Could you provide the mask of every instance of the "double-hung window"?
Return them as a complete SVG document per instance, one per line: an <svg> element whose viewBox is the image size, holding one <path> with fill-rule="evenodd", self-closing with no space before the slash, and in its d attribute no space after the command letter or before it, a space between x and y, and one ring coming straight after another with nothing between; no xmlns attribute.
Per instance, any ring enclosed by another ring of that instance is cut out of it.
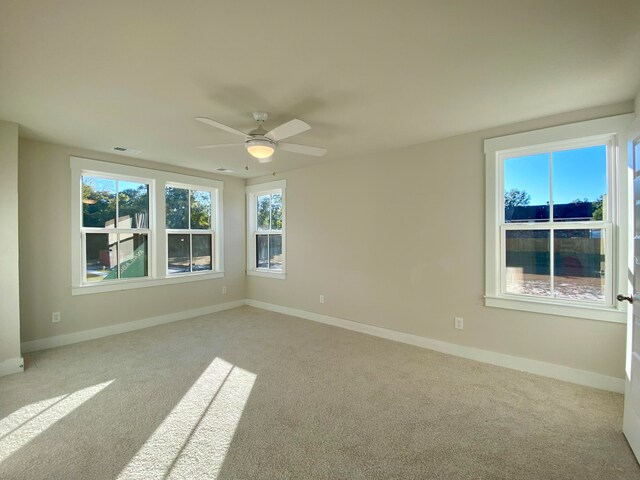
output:
<svg viewBox="0 0 640 480"><path fill-rule="evenodd" d="M629 116L622 116L491 139L485 142L487 169L487 253L486 305L606 320L624 320L613 294L621 280L621 259L627 250L623 235L627 225L618 221L628 209L619 199L626 197L621 160L626 166L626 157L619 152L624 143L619 137Z"/></svg>
<svg viewBox="0 0 640 480"><path fill-rule="evenodd" d="M247 246L247 273L251 275L278 278L285 278L285 189L286 185L285 181L278 181L265 184L254 185L246 188L247 198L247 229L248 233Z"/></svg>
<svg viewBox="0 0 640 480"><path fill-rule="evenodd" d="M168 184L165 188L166 210L167 244L168 255L167 260L167 271L169 275L211 271L214 266L214 253L215 237L213 228L214 222L212 215L212 199L215 199L215 193L210 189L204 189L200 187L172 184Z"/></svg>
<svg viewBox="0 0 640 480"><path fill-rule="evenodd" d="M77 295L223 277L222 212L222 182L215 180L87 159L71 157L72 199L72 294Z"/></svg>
<svg viewBox="0 0 640 480"><path fill-rule="evenodd" d="M150 219L150 188L153 184L153 180L96 173L84 173L81 178L82 196L81 200L82 216L81 222L83 279L88 285L122 279L144 278L149 276Z"/></svg>

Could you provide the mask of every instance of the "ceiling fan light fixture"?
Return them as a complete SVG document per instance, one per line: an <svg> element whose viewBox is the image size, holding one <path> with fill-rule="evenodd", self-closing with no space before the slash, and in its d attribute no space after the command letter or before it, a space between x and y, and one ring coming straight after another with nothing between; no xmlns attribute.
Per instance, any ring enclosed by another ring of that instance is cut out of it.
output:
<svg viewBox="0 0 640 480"><path fill-rule="evenodd" d="M286 139L307 131L311 128L306 122L298 119L293 119L278 126L268 131L263 128L263 122L269 117L263 112L254 112L254 118L258 123L258 127L247 133L221 123L207 117L196 117L197 121L232 134L243 137L244 141L235 143L204 145L196 147L205 149L233 147L243 145L250 155L257 159L259 163L267 163L272 161L274 152L278 148L290 152L321 157L328 151L324 148L306 145L281 142Z"/></svg>
<svg viewBox="0 0 640 480"><path fill-rule="evenodd" d="M257 139L251 139L246 142L246 147L247 151L261 163L266 163L271 161L271 157L275 151L275 147L274 143L267 140Z"/></svg>

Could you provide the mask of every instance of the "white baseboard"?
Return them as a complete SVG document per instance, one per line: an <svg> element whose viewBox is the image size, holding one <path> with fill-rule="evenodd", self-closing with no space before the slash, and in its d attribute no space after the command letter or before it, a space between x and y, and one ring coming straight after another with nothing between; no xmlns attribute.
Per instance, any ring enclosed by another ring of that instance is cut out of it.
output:
<svg viewBox="0 0 640 480"><path fill-rule="evenodd" d="M272 304L251 299L247 299L245 304L258 308L298 317L355 331L436 351L490 364L548 377L595 388L624 394L625 383L624 379L605 375L556 364L460 345L410 334L334 317Z"/></svg>
<svg viewBox="0 0 640 480"><path fill-rule="evenodd" d="M245 299L154 317L78 332L25 342L21 344L23 353L27 353L71 344L195 317L246 305L335 326L407 344L490 364L566 381L568 382L624 394L625 379L605 375L556 364L455 344L334 317L249 299ZM21 357L0 362L0 376L23 371L23 362Z"/></svg>
<svg viewBox="0 0 640 480"><path fill-rule="evenodd" d="M16 373L20 373L24 371L24 362L22 357L14 357L0 362L0 377Z"/></svg>
<svg viewBox="0 0 640 480"><path fill-rule="evenodd" d="M238 307L245 305L246 301L243 299L235 301L189 310L153 317L77 332L24 342L21 345L22 353L27 353L71 344L136 330L186 319L191 318Z"/></svg>

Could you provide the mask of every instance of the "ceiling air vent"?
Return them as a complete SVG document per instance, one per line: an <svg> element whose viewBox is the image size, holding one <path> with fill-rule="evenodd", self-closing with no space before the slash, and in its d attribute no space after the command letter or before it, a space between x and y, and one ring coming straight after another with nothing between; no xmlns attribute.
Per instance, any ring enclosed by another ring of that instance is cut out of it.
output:
<svg viewBox="0 0 640 480"><path fill-rule="evenodd" d="M113 150L119 153L124 153L132 155L136 155L140 153L141 153L141 151L120 146L115 146L114 145Z"/></svg>

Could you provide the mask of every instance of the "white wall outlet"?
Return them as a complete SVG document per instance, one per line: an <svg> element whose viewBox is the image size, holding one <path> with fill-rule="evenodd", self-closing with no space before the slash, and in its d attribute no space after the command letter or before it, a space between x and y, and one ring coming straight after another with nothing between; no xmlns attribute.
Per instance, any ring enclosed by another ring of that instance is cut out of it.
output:
<svg viewBox="0 0 640 480"><path fill-rule="evenodd" d="M455 328L458 329L463 329L463 318L461 317L456 317L454 318Z"/></svg>
<svg viewBox="0 0 640 480"><path fill-rule="evenodd" d="M322 304L326 303L325 302L325 295L320 295L319 298L319 302Z"/></svg>
<svg viewBox="0 0 640 480"><path fill-rule="evenodd" d="M61 313L59 312L52 312L51 321L53 323L57 323L61 322Z"/></svg>
<svg viewBox="0 0 640 480"><path fill-rule="evenodd" d="M227 294L227 288L228 287L224 286L222 288L222 294Z"/></svg>

